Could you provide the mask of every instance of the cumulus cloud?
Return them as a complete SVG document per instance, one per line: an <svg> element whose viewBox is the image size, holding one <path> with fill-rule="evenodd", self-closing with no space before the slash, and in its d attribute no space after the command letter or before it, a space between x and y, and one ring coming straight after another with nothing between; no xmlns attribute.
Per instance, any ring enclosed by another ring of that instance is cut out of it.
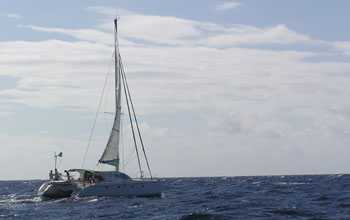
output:
<svg viewBox="0 0 350 220"><path fill-rule="evenodd" d="M238 2L225 2L223 3L222 3L216 6L215 9L217 10L224 11L229 10L235 8L236 8L242 4Z"/></svg>
<svg viewBox="0 0 350 220"><path fill-rule="evenodd" d="M346 149L349 131L350 107L347 103L349 92L349 78L342 74L350 72L350 63L341 61L309 61L324 55L314 51L294 50L290 45L298 44L304 45L327 44L332 45L340 51L348 51L346 42L338 42L334 44L313 39L306 35L293 31L283 24L264 28L244 25L230 25L226 26L170 17L154 16L123 12L125 14L119 22L120 28L122 58L134 101L143 117L149 117L163 115L175 115L174 119L160 125L145 123L142 126L155 153L151 157L158 158L154 167L162 167L167 163L171 154L171 162L182 164L171 170L173 175L181 175L192 164L200 164L189 175L207 175L205 171L219 167L227 167L222 174L257 174L249 163L252 159L260 162L269 161L275 173L280 171L276 165L284 161L289 161L290 155L300 155L301 161L297 171L310 164L310 154L321 151L312 159L319 163L330 154L334 156ZM14 105L18 103L33 107L63 109L67 111L94 111L111 60L113 39L113 23L104 21L97 29L72 30L61 28L51 28L32 25L22 26L31 30L62 34L73 37L76 41L50 40L36 42L14 41L0 43L0 67L2 75L14 76L18 79L15 88L0 90L0 97L3 104ZM286 50L256 49L254 45L285 45ZM112 13L110 8L91 8L102 13ZM214 158L223 158L215 160L219 165L204 164L202 160L211 161ZM190 113L201 116L184 118L179 112ZM169 167L157 169L159 174L169 173ZM186 123L186 120L195 120L195 123ZM248 48L239 47L246 45L252 46ZM1 110L8 113L12 110ZM173 127L176 122L178 127Z"/></svg>
<svg viewBox="0 0 350 220"><path fill-rule="evenodd" d="M113 36L114 35L103 32L95 30L89 29L72 30L60 28L53 28L41 27L33 25L17 25L18 27L22 27L27 28L38 31L46 32L51 33L56 33L68 35L80 40L88 41L93 42L104 44L113 44Z"/></svg>
<svg viewBox="0 0 350 220"><path fill-rule="evenodd" d="M314 45L323 43L324 42L312 39L305 35L299 34L294 31L289 29L284 25L277 25L273 27L260 28L244 25L223 26L210 23L204 23L171 17L150 16L133 14L131 15L126 15L120 23L120 30L124 30L120 34L122 45L137 45L141 46L145 44L156 45L179 46L188 47L192 46L199 47L208 47L219 48L245 45L281 44L281 45L302 43ZM112 34L90 29L73 30L58 28L49 28L30 25L20 25L18 26L35 30L52 33L58 33L68 35L76 39L110 45L113 44L113 36ZM112 22L109 21L100 27L106 26L113 27Z"/></svg>
<svg viewBox="0 0 350 220"><path fill-rule="evenodd" d="M311 39L305 35L299 34L289 29L284 25L277 25L273 27L257 28L252 26L240 25L229 27L225 28L219 26L220 32L204 38L198 40L197 43L199 45L215 47L226 47L242 45L248 45L271 44L283 44L306 43L310 43L315 44L318 42Z"/></svg>
<svg viewBox="0 0 350 220"><path fill-rule="evenodd" d="M16 87L0 91L0 95L6 99L10 103L19 103L36 107L50 108L57 107L68 108L78 106L83 109L87 108L95 102L89 98L82 102L83 98L86 94L86 90L92 91L96 89L91 95L97 100L99 88L95 87L95 83L102 82L108 70L108 64L112 58L112 48L104 45L86 42L67 42L56 40L49 40L38 42L28 42L20 41L0 43L1 53L0 51L2 73L10 76L19 78ZM68 94L76 94L72 96Z"/></svg>
<svg viewBox="0 0 350 220"><path fill-rule="evenodd" d="M148 91L149 95L149 102L141 102L142 109L146 112L150 110L169 111L179 109L191 109L204 106L209 99L221 107L230 108L231 98L238 94L240 98L233 101L242 102L249 100L261 101L281 99L281 103L292 104L279 97L280 93L273 93L281 88L286 88L287 95L291 97L291 101L295 101L293 93L295 87L299 90L317 87L323 88L322 91L334 89L341 90L341 81L331 78L336 83L340 83L338 88L329 88L328 74L342 73L349 68L348 64L340 62L326 63L310 63L302 60L319 55L315 53L291 51L274 51L253 49L229 48L236 45L249 44L264 44L317 43L317 41L289 29L284 25L278 25L274 27L260 28L249 26L233 26L229 28L210 23L204 23L169 17L151 16L127 13L120 23L120 32L123 38L134 43L121 45L125 67L134 81L136 96L141 100L145 99L142 90L146 82L151 83L152 89ZM38 43L26 42L8 42L2 43L2 69L12 76L21 77L16 88L9 90L1 91L2 95L17 97L12 102L23 103L45 107L64 106L91 108L92 103L81 98L89 89L97 91L97 86L92 85L98 77L96 73L101 71L106 72L106 65L110 61L112 34L101 31L85 29L81 30L70 30L59 28L47 28L30 25L25 27L34 30L65 34L86 42L68 42L53 40ZM175 31L162 31L168 26L184 26L185 29L171 28ZM14 61L24 63L15 68L10 64ZM153 42L163 42L169 46L155 46ZM137 25L141 20L146 28L140 30ZM252 108L253 101L244 104ZM151 32L147 25L156 26ZM66 94L76 94L66 99ZM304 87L300 87L299 81L303 82ZM159 35L157 30L164 33ZM102 10L110 13L106 8ZM50 78L46 75L50 71ZM100 76L99 82L104 79ZM111 21L108 26L113 26ZM318 79L317 84L314 77ZM190 92L191 96L186 95Z"/></svg>
<svg viewBox="0 0 350 220"><path fill-rule="evenodd" d="M148 43L153 45L186 46L221 47L229 47L241 45L276 44L288 44L301 43L314 45L324 43L322 41L311 39L309 36L298 33L290 29L285 25L281 24L274 26L260 28L248 25L220 25L213 23L182 19L174 17L147 15L129 12L130 11L119 10L121 18L118 25L122 31L119 32L121 38L136 42ZM87 9L101 13L107 16L111 16L115 15L115 9L103 7L90 7ZM107 31L111 33L113 30L113 26L110 20L103 20L102 24L98 26L101 30Z"/></svg>

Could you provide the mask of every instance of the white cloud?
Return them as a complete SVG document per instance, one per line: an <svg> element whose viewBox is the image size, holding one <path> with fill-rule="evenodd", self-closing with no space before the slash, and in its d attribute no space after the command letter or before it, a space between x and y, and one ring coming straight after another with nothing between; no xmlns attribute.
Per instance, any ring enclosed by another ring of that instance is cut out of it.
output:
<svg viewBox="0 0 350 220"><path fill-rule="evenodd" d="M328 44L296 32L283 25L261 28L243 25L225 26L176 18L125 13L120 21L121 51L134 102L143 117L167 114L177 116L161 126L143 122L147 142L151 145L150 156L158 175L242 175L266 174L267 170L271 174L283 173L284 169L290 169L289 173L309 172L303 168L317 164L321 168L315 168L317 172L328 171L325 161L329 155L342 161L342 152L347 152L350 116L348 101L350 79L342 74L350 72L350 63L340 61L307 61L324 54L293 49L292 44ZM0 97L4 104L18 103L39 108L52 108L78 111L95 110L112 55L112 33L113 23L110 21L99 26L99 30L90 29L74 30L33 26L24 26L33 30L64 34L75 38L75 42L56 40L33 42L17 41L0 43L0 68L3 75L15 76L18 80L15 88L0 91ZM262 44L284 44L288 50L249 49L236 47L242 45L256 46ZM200 116L194 124L188 122L192 117L184 118L179 112L192 113ZM346 52L348 45L344 42L337 42L334 46ZM331 166L337 170L343 169L340 163ZM53 140L42 140L42 144L55 142ZM296 166L279 166L283 162ZM297 164L291 158L301 158ZM108 10L99 8L106 13L112 13ZM178 166L166 165L175 162ZM33 139L23 139L29 143Z"/></svg>
<svg viewBox="0 0 350 220"><path fill-rule="evenodd" d="M15 18L18 19L23 17L19 15L14 13L9 13L5 16L12 18Z"/></svg>
<svg viewBox="0 0 350 220"><path fill-rule="evenodd" d="M101 6L91 6L84 8L87 10L94 11L99 13L105 15L105 17L112 18L117 16L115 15L119 16L131 13L127 10L116 8L107 7Z"/></svg>
<svg viewBox="0 0 350 220"><path fill-rule="evenodd" d="M247 25L220 25L213 23L195 21L182 19L174 17L159 16L139 14L119 9L121 18L118 24L120 37L123 39L129 39L136 42L141 41L142 44L151 44L175 46L187 46L222 47L230 47L240 45L273 44L283 44L306 43L312 45L326 43L322 41L312 39L306 35L297 33L286 26L282 24L270 27L259 28ZM115 15L115 9L103 7L90 7L87 9L96 11L110 17ZM112 20L103 20L103 23L98 27L111 33L113 32Z"/></svg>
<svg viewBox="0 0 350 220"><path fill-rule="evenodd" d="M58 33L68 35L80 40L89 41L98 43L103 44L113 44L113 36L112 34L108 34L104 32L99 31L90 29L86 29L72 30L60 28L51 28L41 27L33 25L16 25L19 27L23 27L38 31L46 32L51 33Z"/></svg>
<svg viewBox="0 0 350 220"><path fill-rule="evenodd" d="M144 80L152 85L147 102L141 101L142 109L168 111L178 109L190 109L205 106L207 99L217 103L229 103L224 96L232 97L232 89L242 96L241 101L245 99L258 100L265 100L273 98L271 91L284 87L293 92L292 81L288 77L294 78L294 82L298 80L303 81L305 85L311 84L315 81L314 76L316 71L324 89L328 88L326 74L341 73L345 71L350 67L345 63L306 63L302 59L318 56L308 52L276 51L232 48L222 49L218 48L243 44L255 44L264 43L287 44L299 42L318 42L290 30L284 25L261 29L249 26L236 26L226 29L219 25L189 21L175 18L139 15L131 15L121 21L121 35L128 40L133 40L137 36L150 35L139 39L156 41L155 30L161 30L169 24L178 25L182 23L192 31L168 32L158 36L159 41L171 44L177 41L176 47L151 47L149 43L127 44L120 43L126 70L132 76L142 76L133 78L136 90L136 99L144 100ZM23 103L34 106L48 107L70 107L88 109L93 108L94 101L82 99L88 90L99 91L96 82L98 76L102 86L103 75L96 75L102 70L106 72L112 49L103 45L109 45L112 40L112 35L100 31L90 30L69 30L58 28L45 28L34 26L25 26L31 29L66 34L72 36L79 40L90 40L99 43L78 42L48 41L35 43L25 42L12 42L2 43L2 68L8 75L21 77L16 88L11 90L2 91L0 94L17 97L10 102ZM139 19L146 20L145 25L163 23L154 30L131 28ZM201 29L209 31L213 36L205 36ZM17 68L12 67L12 62L21 63ZM92 96L97 98L99 92L92 92ZM256 79L261 77L265 80L258 83ZM267 83L265 76L273 80ZM76 95L67 97L67 93ZM205 101L201 101L203 97L208 97ZM199 36L194 39L187 39L195 36ZM245 88L250 89L242 93ZM18 56L20 50L22 55ZM211 76L215 72L215 77ZM193 92L193 88L198 89Z"/></svg>
<svg viewBox="0 0 350 220"><path fill-rule="evenodd" d="M330 44L333 45L335 49L343 53L344 55L349 56L350 56L350 42L343 42L337 41Z"/></svg>
<svg viewBox="0 0 350 220"><path fill-rule="evenodd" d="M295 32L289 29L284 25L279 25L272 27L260 28L244 25L236 25L224 26L211 23L205 23L194 21L190 21L173 17L150 16L135 14L129 14L122 17L120 23L121 37L126 38L144 41L154 44L160 45L165 44L172 46L189 46L222 47L230 47L240 45L250 45L275 43L280 44L305 43L318 43L317 41L313 41L307 36ZM103 25L111 27L110 23L108 23Z"/></svg>
<svg viewBox="0 0 350 220"><path fill-rule="evenodd" d="M144 134L148 136L152 136L154 138L166 138L172 135L169 134L169 130L168 128L160 127L153 127L146 123L142 123L139 125L140 129L141 130L142 130ZM136 128L136 125L135 126Z"/></svg>
<svg viewBox="0 0 350 220"><path fill-rule="evenodd" d="M0 111L0 117L2 117L12 115L15 113L11 112Z"/></svg>
<svg viewBox="0 0 350 220"><path fill-rule="evenodd" d="M273 27L260 28L244 25L232 25L227 27L210 23L203 23L194 21L190 21L173 17L150 16L134 14L124 15L122 22L119 23L120 30L119 32L121 44L126 46L131 45L154 45L181 46L189 47L198 46L218 48L245 45L282 44L286 45L291 44L300 44L309 45L324 44L324 41L314 40L305 35L299 34L294 31L289 29L284 25L277 25ZM52 28L40 27L31 25L21 26L35 30L52 33L57 33L69 35L79 40L89 41L109 45L113 44L113 38L112 31L113 25L110 21L99 26L105 30L108 25L110 33L90 29L72 30L57 28Z"/></svg>
<svg viewBox="0 0 350 220"><path fill-rule="evenodd" d="M21 41L0 43L1 53L0 51L2 73L11 76L19 77L15 88L0 91L1 96L10 103L20 103L32 106L48 108L59 107L63 108L77 106L82 109L87 108L95 103L101 90L95 83L99 83L101 86L108 69L108 65L112 57L113 48L98 44L83 42L67 42L55 40L38 42L27 42ZM86 94L86 89L91 92L91 99L86 99L82 101Z"/></svg>
<svg viewBox="0 0 350 220"><path fill-rule="evenodd" d="M235 8L236 8L242 4L238 2L225 2L221 4L220 4L215 7L217 11L218 10L222 11L229 10Z"/></svg>
<svg viewBox="0 0 350 220"><path fill-rule="evenodd" d="M261 28L257 28L252 26L240 25L226 28L220 27L221 31L220 32L204 38L199 39L196 44L200 45L214 47L228 47L242 45L274 44L286 44L305 43L318 44L319 42L311 39L305 35L299 34L289 29L284 25L278 25L273 27Z"/></svg>

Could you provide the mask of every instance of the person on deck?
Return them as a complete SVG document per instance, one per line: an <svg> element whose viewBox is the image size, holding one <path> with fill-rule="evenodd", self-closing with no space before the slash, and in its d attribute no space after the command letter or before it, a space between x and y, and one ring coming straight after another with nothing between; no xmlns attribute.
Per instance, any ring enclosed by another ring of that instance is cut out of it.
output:
<svg viewBox="0 0 350 220"><path fill-rule="evenodd" d="M56 168L55 170L55 174L54 174L55 176L55 180L60 180L61 179L60 174Z"/></svg>
<svg viewBox="0 0 350 220"><path fill-rule="evenodd" d="M50 181L51 180L53 180L54 176L52 169L49 174Z"/></svg>
<svg viewBox="0 0 350 220"><path fill-rule="evenodd" d="M65 170L64 172L66 173L67 178L68 182L70 180L70 176L69 171Z"/></svg>

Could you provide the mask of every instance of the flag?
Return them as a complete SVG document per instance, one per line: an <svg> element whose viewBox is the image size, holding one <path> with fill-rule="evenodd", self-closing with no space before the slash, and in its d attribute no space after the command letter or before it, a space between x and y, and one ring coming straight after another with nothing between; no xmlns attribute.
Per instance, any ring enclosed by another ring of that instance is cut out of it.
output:
<svg viewBox="0 0 350 220"><path fill-rule="evenodd" d="M61 152L56 156L61 157L62 157L63 153Z"/></svg>

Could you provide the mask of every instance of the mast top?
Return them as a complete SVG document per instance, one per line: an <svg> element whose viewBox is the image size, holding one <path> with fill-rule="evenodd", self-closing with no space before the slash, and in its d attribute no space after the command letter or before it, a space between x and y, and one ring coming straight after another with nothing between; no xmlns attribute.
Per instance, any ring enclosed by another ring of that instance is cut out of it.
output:
<svg viewBox="0 0 350 220"><path fill-rule="evenodd" d="M118 11L116 7L116 12L114 20L115 22L121 18L119 17L118 16Z"/></svg>
<svg viewBox="0 0 350 220"><path fill-rule="evenodd" d="M114 19L115 29L116 33L117 31L117 21L121 18L116 16Z"/></svg>

